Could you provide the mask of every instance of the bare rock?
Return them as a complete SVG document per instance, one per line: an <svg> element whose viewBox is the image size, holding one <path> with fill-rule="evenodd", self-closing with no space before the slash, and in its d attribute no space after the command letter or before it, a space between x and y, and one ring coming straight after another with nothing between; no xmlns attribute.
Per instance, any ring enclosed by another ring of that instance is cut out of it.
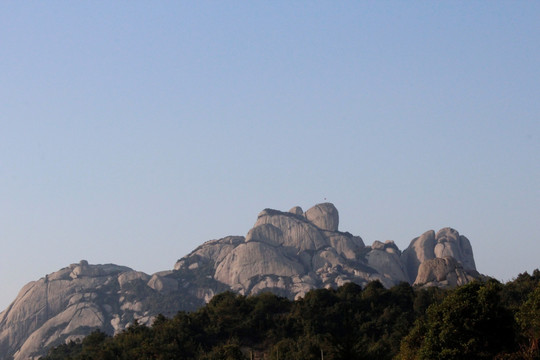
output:
<svg viewBox="0 0 540 360"><path fill-rule="evenodd" d="M15 300L0 316L0 353L6 356L14 356L15 360L26 359L43 352L45 347L52 344L57 344L65 338L87 334L89 329L105 327L109 314L103 311L107 307L97 306L119 289L117 276L123 272L132 270L129 268L110 264L106 265L89 265L85 260L29 284L23 288Z"/></svg>
<svg viewBox="0 0 540 360"><path fill-rule="evenodd" d="M334 205L330 203L323 203L314 206L305 212L305 218L319 228L325 230L334 231L338 231L339 220L339 216L338 211Z"/></svg>
<svg viewBox="0 0 540 360"><path fill-rule="evenodd" d="M454 229L447 227L440 230L436 233L432 230L425 233L412 241L408 248L403 252L402 259L406 267L409 278L409 281L416 283L419 269L422 263L437 258L445 258L450 257L456 260L466 270L475 272L476 268L472 252L472 248L469 241L466 237L462 236Z"/></svg>
<svg viewBox="0 0 540 360"><path fill-rule="evenodd" d="M469 272L463 268L462 264L452 257L443 257L425 261L420 266L417 278L413 285L421 285L447 287L453 287L463 285L478 278L478 273L474 271Z"/></svg>
<svg viewBox="0 0 540 360"><path fill-rule="evenodd" d="M395 281L403 281L408 282L408 275L405 266L403 265L400 257L401 253L393 241L387 241L383 243L379 241L375 241L371 247L371 250L366 255L368 265L377 271L381 275L386 278L392 279Z"/></svg>
<svg viewBox="0 0 540 360"><path fill-rule="evenodd" d="M437 244L434 249L435 256L440 258L449 256L455 258L458 262L462 264L465 269L470 270L476 270L476 269L471 246L469 240L464 236L462 236L454 229L447 227L437 231L436 238Z"/></svg>
<svg viewBox="0 0 540 360"><path fill-rule="evenodd" d="M161 293L169 293L178 290L178 284L177 280L156 274L154 274L147 284L149 287Z"/></svg>
<svg viewBox="0 0 540 360"><path fill-rule="evenodd" d="M305 250L317 250L328 246L328 243L323 236L318 228L304 219L291 214L267 209L260 214L256 222L254 228L264 224L270 224L281 230L283 235L280 240L280 245L284 247L293 255Z"/></svg>
<svg viewBox="0 0 540 360"><path fill-rule="evenodd" d="M224 257L238 245L244 242L245 238L242 236L228 236L220 239L208 241L198 247L192 252L185 257L177 261L174 267L174 270L179 270L192 264L194 260L192 259L198 259L205 263L210 262L218 262L222 261ZM185 261L190 258L190 261Z"/></svg>
<svg viewBox="0 0 540 360"><path fill-rule="evenodd" d="M6 358L13 356L15 360L24 360L44 354L47 347L82 337L97 328L110 334L122 331L135 319L149 325L157 312L171 315L180 310L194 310L223 290L232 290L247 295L267 291L291 298L300 298L313 288L335 288L349 282L364 286L370 281L378 280L388 288L404 280L423 286L454 286L463 284L480 275L476 271L471 245L467 238L450 228L445 228L436 233L429 231L414 239L402 254L393 241L376 242L366 247L361 237L338 231L339 218L337 209L331 203L317 204L304 213L300 207L295 207L287 212L269 209L263 210L246 236L230 236L206 242L176 262L174 269L155 273L151 276L128 268L111 264L93 266L84 260L28 284L22 289L16 299L0 316L0 354Z"/></svg>
<svg viewBox="0 0 540 360"><path fill-rule="evenodd" d="M338 254L346 259L352 260L356 259L358 255L365 247L363 240L358 236L353 236L349 234L344 234L344 233L324 231L323 235L328 241L331 247L335 249Z"/></svg>
<svg viewBox="0 0 540 360"><path fill-rule="evenodd" d="M418 237L412 240L408 248L403 251L402 256L402 262L404 263L408 276L410 282L414 282L418 273L418 268L422 262L435 258L434 248L436 244L435 233L433 230L429 230Z"/></svg>
<svg viewBox="0 0 540 360"><path fill-rule="evenodd" d="M150 276L142 272L136 271L127 271L120 274L117 279L121 289L125 289L127 285L136 281L148 282L150 278Z"/></svg>
<svg viewBox="0 0 540 360"><path fill-rule="evenodd" d="M288 211L291 213L296 215L301 216L303 215L303 211L301 207L300 206L296 206L292 208Z"/></svg>
<svg viewBox="0 0 540 360"><path fill-rule="evenodd" d="M337 252L334 248L328 248L319 251L315 253L312 259L312 271L316 271L322 268L323 269L325 268L338 266L344 262L344 260Z"/></svg>
<svg viewBox="0 0 540 360"><path fill-rule="evenodd" d="M271 246L265 243L252 241L238 246L229 254L225 258L217 267L214 277L219 281L232 286L236 284L240 285L245 288L248 286L248 282L250 278L261 275L292 276L304 272L303 266L298 262L290 260L281 249Z"/></svg>
<svg viewBox="0 0 540 360"><path fill-rule="evenodd" d="M251 229L248 233L246 237L246 242L255 241L263 242L269 245L274 246L279 246L284 243L283 232L278 228L271 224L262 224Z"/></svg>

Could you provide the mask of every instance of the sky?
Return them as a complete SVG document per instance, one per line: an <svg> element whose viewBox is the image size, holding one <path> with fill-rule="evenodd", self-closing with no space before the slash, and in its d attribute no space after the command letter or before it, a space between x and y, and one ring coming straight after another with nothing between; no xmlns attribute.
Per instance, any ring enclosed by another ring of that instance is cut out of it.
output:
<svg viewBox="0 0 540 360"><path fill-rule="evenodd" d="M25 284L86 258L92 264L115 263L149 273L171 269L176 261L207 240L247 233L264 207L286 211L297 204L305 210L320 202L333 202L340 212L340 229L361 236L367 245L376 240L394 240L401 250L424 231L451 226L471 240L478 271L504 281L540 267L540 8L540 1L363 2L87 1L2 1L0 9L0 309L5 309Z"/></svg>

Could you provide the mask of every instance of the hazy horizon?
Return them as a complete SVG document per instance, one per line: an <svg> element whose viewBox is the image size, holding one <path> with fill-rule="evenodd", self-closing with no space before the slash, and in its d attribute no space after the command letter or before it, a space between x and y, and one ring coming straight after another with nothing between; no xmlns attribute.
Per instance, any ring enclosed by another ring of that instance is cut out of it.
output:
<svg viewBox="0 0 540 360"><path fill-rule="evenodd" d="M391 2L329 3L292 2L244 3L56 2L0 2L0 110L0 219L2 291L0 309L5 309L26 283L86 258L91 263L115 263L149 273L173 268L175 261L205 241L230 235L245 235L265 207L286 211L297 204L305 210L320 202L332 202L340 212L340 229L362 237L367 246L376 240L394 240L401 250L424 231L451 226L471 241L478 271L504 281L539 267L540 199L540 30L538 2Z"/></svg>

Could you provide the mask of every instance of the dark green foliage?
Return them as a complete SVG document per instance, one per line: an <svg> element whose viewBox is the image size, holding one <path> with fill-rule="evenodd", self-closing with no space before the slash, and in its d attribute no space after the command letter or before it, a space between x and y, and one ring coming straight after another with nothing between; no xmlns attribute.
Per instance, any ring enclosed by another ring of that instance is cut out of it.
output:
<svg viewBox="0 0 540 360"><path fill-rule="evenodd" d="M230 343L219 345L215 347L208 353L201 355L200 358L202 360L242 360L246 358L237 342Z"/></svg>
<svg viewBox="0 0 540 360"><path fill-rule="evenodd" d="M518 311L520 306L529 295L540 283L540 271L536 269L531 276L526 272L518 275L518 277L505 285L501 294L501 300L505 306L509 308L513 311Z"/></svg>
<svg viewBox="0 0 540 360"><path fill-rule="evenodd" d="M540 322L535 320L540 318L540 289L538 293L538 309L535 304L535 289L540 285L540 273L536 270L533 276L522 274L515 280L504 285L494 280L483 282L474 282L443 293L441 302L436 300L428 307L426 316L418 317L414 326L402 341L400 351L396 358L404 360L425 359L538 359L538 339L540 338ZM535 323L538 327L538 333L534 332Z"/></svg>
<svg viewBox="0 0 540 360"><path fill-rule="evenodd" d="M537 285L534 291L529 294L526 302L522 304L516 315L516 319L519 325L523 335L527 342L522 348L522 354L524 359L540 359L540 285Z"/></svg>
<svg viewBox="0 0 540 360"><path fill-rule="evenodd" d="M420 351L420 358L425 359L493 359L497 353L513 351L512 347L514 334L513 330L514 326L512 314L506 309L501 306L499 296L502 285L494 281L490 281L484 284L477 282L471 283L461 287L453 292L444 299L442 303L431 306L428 310L426 326L426 335Z"/></svg>
<svg viewBox="0 0 540 360"><path fill-rule="evenodd" d="M531 276L525 273L506 285L493 281L471 283L453 290L429 289L415 289L405 282L387 290L378 282L369 283L365 288L349 283L336 290L328 289L312 290L302 299L294 301L268 293L248 297L226 292L217 295L205 306L194 312L180 312L170 319L159 314L151 327L140 326L136 321L127 329L113 338L96 331L80 342L72 342L53 349L45 359L99 360L114 359L197 359L201 360L266 358L271 359L364 359L538 359L538 342L540 338L540 273L536 272Z"/></svg>
<svg viewBox="0 0 540 360"><path fill-rule="evenodd" d="M46 358L50 360L54 360L71 359L77 354L79 354L82 348L82 345L80 341L77 342L71 341L59 346L51 350Z"/></svg>

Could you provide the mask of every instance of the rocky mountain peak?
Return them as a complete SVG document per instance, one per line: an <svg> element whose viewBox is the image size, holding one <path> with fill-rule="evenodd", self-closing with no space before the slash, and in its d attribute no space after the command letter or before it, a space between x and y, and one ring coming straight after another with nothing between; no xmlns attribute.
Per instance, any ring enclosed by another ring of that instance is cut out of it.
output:
<svg viewBox="0 0 540 360"><path fill-rule="evenodd" d="M17 360L26 359L43 354L47 347L84 336L96 328L109 333L119 332L135 319L142 323L150 323L156 314L172 315L179 310L193 310L207 302L217 293L227 290L232 290L247 295L267 291L291 298L301 297L314 288L334 288L349 282L365 285L370 281L379 280L386 288L404 281L420 286L458 286L480 276L476 271L472 248L468 239L451 228L444 228L436 232L431 229L413 240L402 253L393 241L375 241L367 247L361 237L339 231L339 212L332 203L321 203L304 212L301 207L295 206L286 212L270 209L263 210L245 236L230 236L206 242L176 262L173 270L166 270L151 275L113 264L93 265L83 260L26 285L11 305L0 316L0 360L13 356Z"/></svg>

